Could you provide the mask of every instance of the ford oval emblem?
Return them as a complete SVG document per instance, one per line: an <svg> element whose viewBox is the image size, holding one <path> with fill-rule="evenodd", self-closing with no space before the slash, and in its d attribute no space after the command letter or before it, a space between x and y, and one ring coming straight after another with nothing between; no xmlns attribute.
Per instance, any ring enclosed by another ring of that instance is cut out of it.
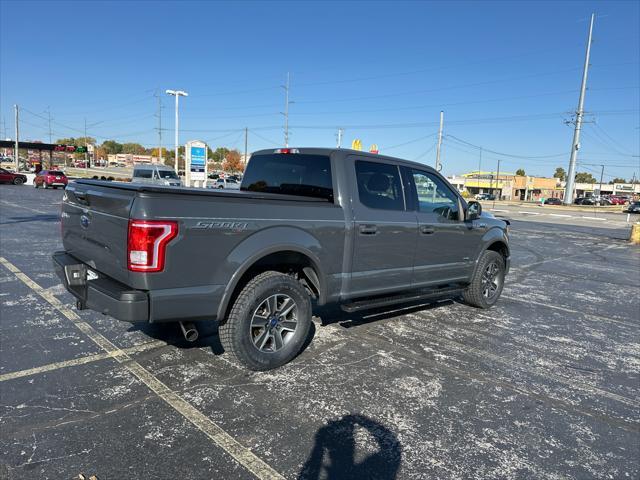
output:
<svg viewBox="0 0 640 480"><path fill-rule="evenodd" d="M81 227L85 229L89 227L90 223L90 221L89 217L85 215L81 215L80 220Z"/></svg>

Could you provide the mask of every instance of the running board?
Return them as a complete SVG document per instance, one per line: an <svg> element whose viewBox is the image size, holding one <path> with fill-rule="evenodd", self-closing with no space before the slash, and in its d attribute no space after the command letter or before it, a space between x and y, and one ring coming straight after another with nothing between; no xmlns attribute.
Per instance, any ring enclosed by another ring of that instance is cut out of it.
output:
<svg viewBox="0 0 640 480"><path fill-rule="evenodd" d="M348 303L341 305L341 309L346 312L351 313L362 310L368 310L403 303L407 303L416 301L433 299L441 297L449 297L461 294L465 290L462 287L456 286L436 290L420 291L409 294L405 294L383 297L377 297Z"/></svg>

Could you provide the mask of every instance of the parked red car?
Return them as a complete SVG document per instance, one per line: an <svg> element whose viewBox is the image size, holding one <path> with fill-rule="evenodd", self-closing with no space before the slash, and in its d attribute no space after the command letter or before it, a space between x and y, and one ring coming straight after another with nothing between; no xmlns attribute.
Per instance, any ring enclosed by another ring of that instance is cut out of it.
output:
<svg viewBox="0 0 640 480"><path fill-rule="evenodd" d="M624 197L611 195L608 198L612 205L625 205L629 203L628 199Z"/></svg>
<svg viewBox="0 0 640 480"><path fill-rule="evenodd" d="M11 183L15 185L22 185L27 181L27 177L25 175L11 172L3 168L0 168L0 183Z"/></svg>
<svg viewBox="0 0 640 480"><path fill-rule="evenodd" d="M59 187L66 188L68 183L68 179L64 173L64 172L57 170L41 170L36 176L34 180L34 187L37 188L41 186L46 189L51 187L55 188Z"/></svg>

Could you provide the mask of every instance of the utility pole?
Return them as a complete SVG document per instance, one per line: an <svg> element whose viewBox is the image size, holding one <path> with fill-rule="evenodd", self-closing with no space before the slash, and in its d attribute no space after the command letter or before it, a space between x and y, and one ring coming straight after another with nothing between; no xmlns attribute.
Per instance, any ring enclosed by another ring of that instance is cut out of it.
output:
<svg viewBox="0 0 640 480"><path fill-rule="evenodd" d="M601 168L600 184L599 189L599 198L602 199L602 187L603 181L604 169L605 165L603 164L602 163Z"/></svg>
<svg viewBox="0 0 640 480"><path fill-rule="evenodd" d="M443 128L443 117L444 119L443 111L440 111L440 122L438 136L435 167L436 171L440 171L441 146L442 142Z"/></svg>
<svg viewBox="0 0 640 480"><path fill-rule="evenodd" d="M480 178L481 172L482 152L482 147L480 147L479 150L479 165L477 178L478 192L479 194L480 192Z"/></svg>
<svg viewBox="0 0 640 480"><path fill-rule="evenodd" d="M89 169L88 150L87 127L87 121L85 116L84 120L84 124L85 154L85 168Z"/></svg>
<svg viewBox="0 0 640 480"><path fill-rule="evenodd" d="M341 148L342 144L343 130L342 128L338 128L337 139L337 148Z"/></svg>
<svg viewBox="0 0 640 480"><path fill-rule="evenodd" d="M161 96L158 92L156 94L158 101L158 115L157 113L158 119L158 153L159 163L161 164L163 163L162 152L162 109Z"/></svg>
<svg viewBox="0 0 640 480"><path fill-rule="evenodd" d="M573 197L575 185L575 174L576 170L577 154L580 147L580 135L583 121L584 111L584 103L590 57L590 52L592 41L592 36L595 14L592 14L590 24L584 66L578 105L574 122L575 127L574 132L571 151L570 160L563 202L566 205L571 205L573 201Z"/></svg>
<svg viewBox="0 0 640 480"><path fill-rule="evenodd" d="M245 127L245 134L244 153L244 163L243 161L245 168L248 161L248 127Z"/></svg>
<svg viewBox="0 0 640 480"><path fill-rule="evenodd" d="M15 171L18 172L19 170L19 108L17 104L14 105L15 113L15 146L14 153Z"/></svg>
<svg viewBox="0 0 640 480"><path fill-rule="evenodd" d="M188 96L187 92L176 90L166 90L167 94L175 96L175 169L177 174L179 170L179 117L178 113L179 109L179 96ZM186 170L185 173L186 176Z"/></svg>
<svg viewBox="0 0 640 480"><path fill-rule="evenodd" d="M47 109L48 119L48 130L49 142L51 145L52 141L52 137L51 120L51 115L50 108L48 105Z"/></svg>
<svg viewBox="0 0 640 480"><path fill-rule="evenodd" d="M500 177L499 179L500 169L500 159L498 158L496 177L496 186L499 192L499 196L501 200L501 195L502 193L501 188L499 185ZM496 198L494 193L493 206L494 208L495 206L495 204Z"/></svg>
<svg viewBox="0 0 640 480"><path fill-rule="evenodd" d="M285 147L289 147L289 106L291 102L289 100L290 78L290 74L288 71L287 74L286 85L282 86L285 91L285 112L281 114L283 114L285 118L284 135Z"/></svg>

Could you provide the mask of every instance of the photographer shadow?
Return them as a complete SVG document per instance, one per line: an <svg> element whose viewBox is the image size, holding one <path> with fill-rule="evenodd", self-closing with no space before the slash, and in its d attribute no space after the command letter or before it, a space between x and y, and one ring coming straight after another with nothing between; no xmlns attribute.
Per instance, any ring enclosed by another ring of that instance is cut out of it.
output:
<svg viewBox="0 0 640 480"><path fill-rule="evenodd" d="M397 436L390 430L380 423L361 414L350 414L329 423L318 430L315 436L315 444L308 458L304 464L298 476L298 480L341 479L370 479L391 480L396 478L401 464L402 448ZM360 460L356 459L356 445L355 431L356 427L362 427L374 439L377 446L377 451L368 455Z"/></svg>

